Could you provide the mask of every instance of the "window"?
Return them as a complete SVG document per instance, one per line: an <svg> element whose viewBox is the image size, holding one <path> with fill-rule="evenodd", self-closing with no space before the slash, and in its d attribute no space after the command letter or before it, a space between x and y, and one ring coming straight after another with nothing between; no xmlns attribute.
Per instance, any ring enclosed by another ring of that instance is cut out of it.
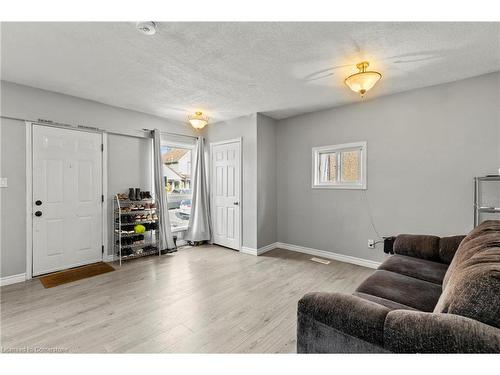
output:
<svg viewBox="0 0 500 375"><path fill-rule="evenodd" d="M313 148L313 159L312 188L318 188L345 189L366 189L366 150L367 146L366 142L357 142L353 143L318 147Z"/></svg>
<svg viewBox="0 0 500 375"><path fill-rule="evenodd" d="M164 184L167 196L169 215L171 226L171 231L176 232L186 230L188 225L191 212L192 193L191 186L192 167L193 161L193 146L188 144L174 144L162 142L161 150L163 166Z"/></svg>

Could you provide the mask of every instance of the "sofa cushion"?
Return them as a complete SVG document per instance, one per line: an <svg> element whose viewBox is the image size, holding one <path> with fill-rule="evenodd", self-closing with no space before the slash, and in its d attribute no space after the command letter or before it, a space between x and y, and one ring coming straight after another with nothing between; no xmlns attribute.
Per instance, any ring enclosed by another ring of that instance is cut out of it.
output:
<svg viewBox="0 0 500 375"><path fill-rule="evenodd" d="M387 299L372 295L358 292L354 292L353 295L369 301L371 301L386 307L391 310L397 310L401 309L406 310L417 310L413 308Z"/></svg>
<svg viewBox="0 0 500 375"><path fill-rule="evenodd" d="M469 318L450 314L438 314L398 310L389 312L386 318L384 328L384 347L393 352L402 353L500 353L500 330Z"/></svg>
<svg viewBox="0 0 500 375"><path fill-rule="evenodd" d="M440 238L439 247L439 255L441 262L446 264L450 264L459 246L463 240L467 236L461 235L455 235L457 236L442 237Z"/></svg>
<svg viewBox="0 0 500 375"><path fill-rule="evenodd" d="M487 249L494 247L500 247L500 231L497 232L493 231L483 231L481 236L474 236L471 238L468 236L463 240L458 249L447 271L443 280L443 289L445 289L449 280L453 273L457 272L467 260Z"/></svg>
<svg viewBox="0 0 500 375"><path fill-rule="evenodd" d="M401 234L396 237L393 248L395 253L397 254L415 257L435 261L440 261L439 252L439 245L440 237L429 235L421 235Z"/></svg>
<svg viewBox="0 0 500 375"><path fill-rule="evenodd" d="M400 274L383 270L377 270L360 285L355 292L372 295L396 302L400 304L408 306L421 311L432 312L441 294L441 286L430 282L421 280Z"/></svg>
<svg viewBox="0 0 500 375"><path fill-rule="evenodd" d="M500 328L500 247L482 247L474 255L458 264L451 275L447 284L434 310L437 313L449 313L468 317L482 322L495 327ZM479 237L469 242L472 243Z"/></svg>
<svg viewBox="0 0 500 375"><path fill-rule="evenodd" d="M500 220L486 220L481 223L470 232L464 239L461 244L462 245L476 238L487 234L494 233L500 233Z"/></svg>
<svg viewBox="0 0 500 375"><path fill-rule="evenodd" d="M379 268L379 269L393 272L430 282L441 285L448 266L442 263L434 262L418 258L400 255L394 255L385 261Z"/></svg>

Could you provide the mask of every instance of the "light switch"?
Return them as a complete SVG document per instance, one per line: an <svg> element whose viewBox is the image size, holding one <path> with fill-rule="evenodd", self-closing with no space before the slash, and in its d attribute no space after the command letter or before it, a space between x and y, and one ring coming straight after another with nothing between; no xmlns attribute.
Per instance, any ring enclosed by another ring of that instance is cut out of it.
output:
<svg viewBox="0 0 500 375"><path fill-rule="evenodd" d="M6 178L0 178L0 188L7 188L8 186L8 179Z"/></svg>

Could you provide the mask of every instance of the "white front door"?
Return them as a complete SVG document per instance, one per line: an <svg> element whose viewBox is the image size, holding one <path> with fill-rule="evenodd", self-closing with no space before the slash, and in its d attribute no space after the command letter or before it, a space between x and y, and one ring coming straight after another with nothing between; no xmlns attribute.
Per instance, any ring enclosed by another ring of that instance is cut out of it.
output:
<svg viewBox="0 0 500 375"><path fill-rule="evenodd" d="M213 219L214 243L234 249L240 250L240 237L241 239L240 221L241 199L240 201L241 167L241 143L239 140L226 143L212 144L211 153L212 182L211 190L213 206L212 213Z"/></svg>
<svg viewBox="0 0 500 375"><path fill-rule="evenodd" d="M102 135L94 133L38 125L34 125L32 134L33 140L33 198L32 202L33 222L33 276L86 264L102 261L102 153L101 149Z"/></svg>

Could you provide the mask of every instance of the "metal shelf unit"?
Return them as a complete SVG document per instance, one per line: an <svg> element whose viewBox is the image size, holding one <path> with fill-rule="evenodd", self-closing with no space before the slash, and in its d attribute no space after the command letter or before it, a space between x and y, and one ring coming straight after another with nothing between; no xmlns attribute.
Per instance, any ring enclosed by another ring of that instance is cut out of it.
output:
<svg viewBox="0 0 500 375"><path fill-rule="evenodd" d="M158 219L153 219L156 214L156 205L154 199L136 201L126 200L120 200L116 194L113 200L113 243L114 255L118 257L120 267L123 260L133 259L150 255L161 255L158 244L159 240ZM153 224L156 223L156 228L147 230L143 233L137 233L131 230L125 230L139 224ZM124 221L123 218L131 215L152 216L151 219ZM126 240L141 235L145 236L143 241L139 243L126 244ZM142 205L144 209L132 209L132 207ZM127 254L123 254L126 248Z"/></svg>
<svg viewBox="0 0 500 375"><path fill-rule="evenodd" d="M484 182L491 182L498 183L498 192L500 197L500 176L486 176L482 177L474 177L474 205L473 203L474 210L474 227L478 226L480 219L480 213L500 214L500 207L492 207L483 205L482 200L482 191Z"/></svg>

